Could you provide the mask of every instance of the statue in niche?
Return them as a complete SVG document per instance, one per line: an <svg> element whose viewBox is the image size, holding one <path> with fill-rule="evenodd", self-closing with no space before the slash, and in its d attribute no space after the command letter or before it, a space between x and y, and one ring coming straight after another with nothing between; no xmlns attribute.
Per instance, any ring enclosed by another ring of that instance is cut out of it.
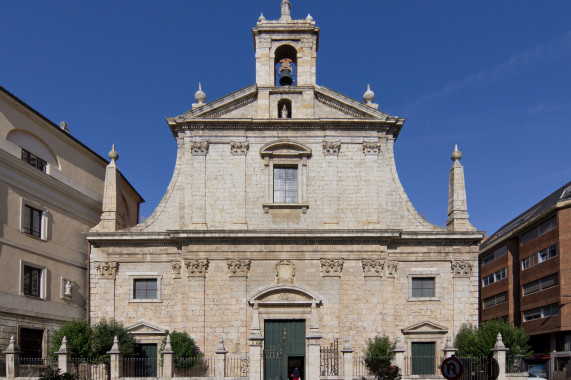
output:
<svg viewBox="0 0 571 380"><path fill-rule="evenodd" d="M72 292L73 284L71 280L67 280L65 283L64 294L64 296L69 297L73 296L72 295Z"/></svg>
<svg viewBox="0 0 571 380"><path fill-rule="evenodd" d="M288 118L288 111L286 105L284 104L282 109L281 112L281 118Z"/></svg>

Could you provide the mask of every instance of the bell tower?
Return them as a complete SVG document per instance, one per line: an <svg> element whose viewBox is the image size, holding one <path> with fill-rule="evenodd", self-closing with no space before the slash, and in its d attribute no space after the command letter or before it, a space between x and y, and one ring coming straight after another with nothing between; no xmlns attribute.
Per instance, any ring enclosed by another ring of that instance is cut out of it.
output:
<svg viewBox="0 0 571 380"><path fill-rule="evenodd" d="M277 20L266 20L262 14L259 18L257 25L253 29L254 44L256 61L256 82L259 87L279 86L283 87L292 86L314 86L316 82L316 56L319 40L319 28L316 27L312 17L308 14L307 19L297 20L292 20L290 13L291 4L289 0L281 0L281 17Z"/></svg>

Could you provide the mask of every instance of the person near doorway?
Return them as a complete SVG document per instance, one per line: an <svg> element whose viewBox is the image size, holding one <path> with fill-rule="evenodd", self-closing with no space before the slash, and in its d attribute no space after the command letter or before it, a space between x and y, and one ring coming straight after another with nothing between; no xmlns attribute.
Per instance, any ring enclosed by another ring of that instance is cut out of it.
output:
<svg viewBox="0 0 571 380"><path fill-rule="evenodd" d="M290 377L292 377L293 380L300 380L300 372L298 368L296 367Z"/></svg>

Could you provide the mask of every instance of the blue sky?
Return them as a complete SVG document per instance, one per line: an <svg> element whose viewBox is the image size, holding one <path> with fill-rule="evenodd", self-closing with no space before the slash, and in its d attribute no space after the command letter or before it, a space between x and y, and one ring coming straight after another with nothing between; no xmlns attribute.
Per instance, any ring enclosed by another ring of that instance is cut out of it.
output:
<svg viewBox="0 0 571 380"><path fill-rule="evenodd" d="M318 83L360 100L369 82L380 108L389 114L408 118L395 145L396 162L402 184L416 208L434 224L446 224L448 178L454 144L463 152L470 220L479 229L492 232L571 179L571 1L436 1L292 0L292 18L305 18L309 12L321 29L317 74ZM210 101L255 82L254 52L251 31L262 11L267 19L279 19L280 0L190 1L4 1L0 2L0 84L54 122L67 121L72 134L104 157L114 142L120 155L119 167L146 200L140 215L149 217L170 182L176 156L176 144L164 118L182 114L191 107L199 80Z"/></svg>

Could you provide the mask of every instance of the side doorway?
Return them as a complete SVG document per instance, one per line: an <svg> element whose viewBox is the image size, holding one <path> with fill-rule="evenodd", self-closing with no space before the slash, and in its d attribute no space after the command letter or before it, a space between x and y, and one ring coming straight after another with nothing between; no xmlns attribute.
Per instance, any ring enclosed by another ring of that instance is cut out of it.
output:
<svg viewBox="0 0 571 380"><path fill-rule="evenodd" d="M411 375L435 375L435 342L411 342L411 357L412 361L411 366Z"/></svg>
<svg viewBox="0 0 571 380"><path fill-rule="evenodd" d="M305 324L305 320L266 320L264 324L264 380L293 380L291 376L296 367L300 373L300 379L304 380L305 358L305 339L306 335Z"/></svg>
<svg viewBox="0 0 571 380"><path fill-rule="evenodd" d="M157 344L136 344L134 348L135 356L127 373L132 374L133 377L157 377L157 367L158 353Z"/></svg>

